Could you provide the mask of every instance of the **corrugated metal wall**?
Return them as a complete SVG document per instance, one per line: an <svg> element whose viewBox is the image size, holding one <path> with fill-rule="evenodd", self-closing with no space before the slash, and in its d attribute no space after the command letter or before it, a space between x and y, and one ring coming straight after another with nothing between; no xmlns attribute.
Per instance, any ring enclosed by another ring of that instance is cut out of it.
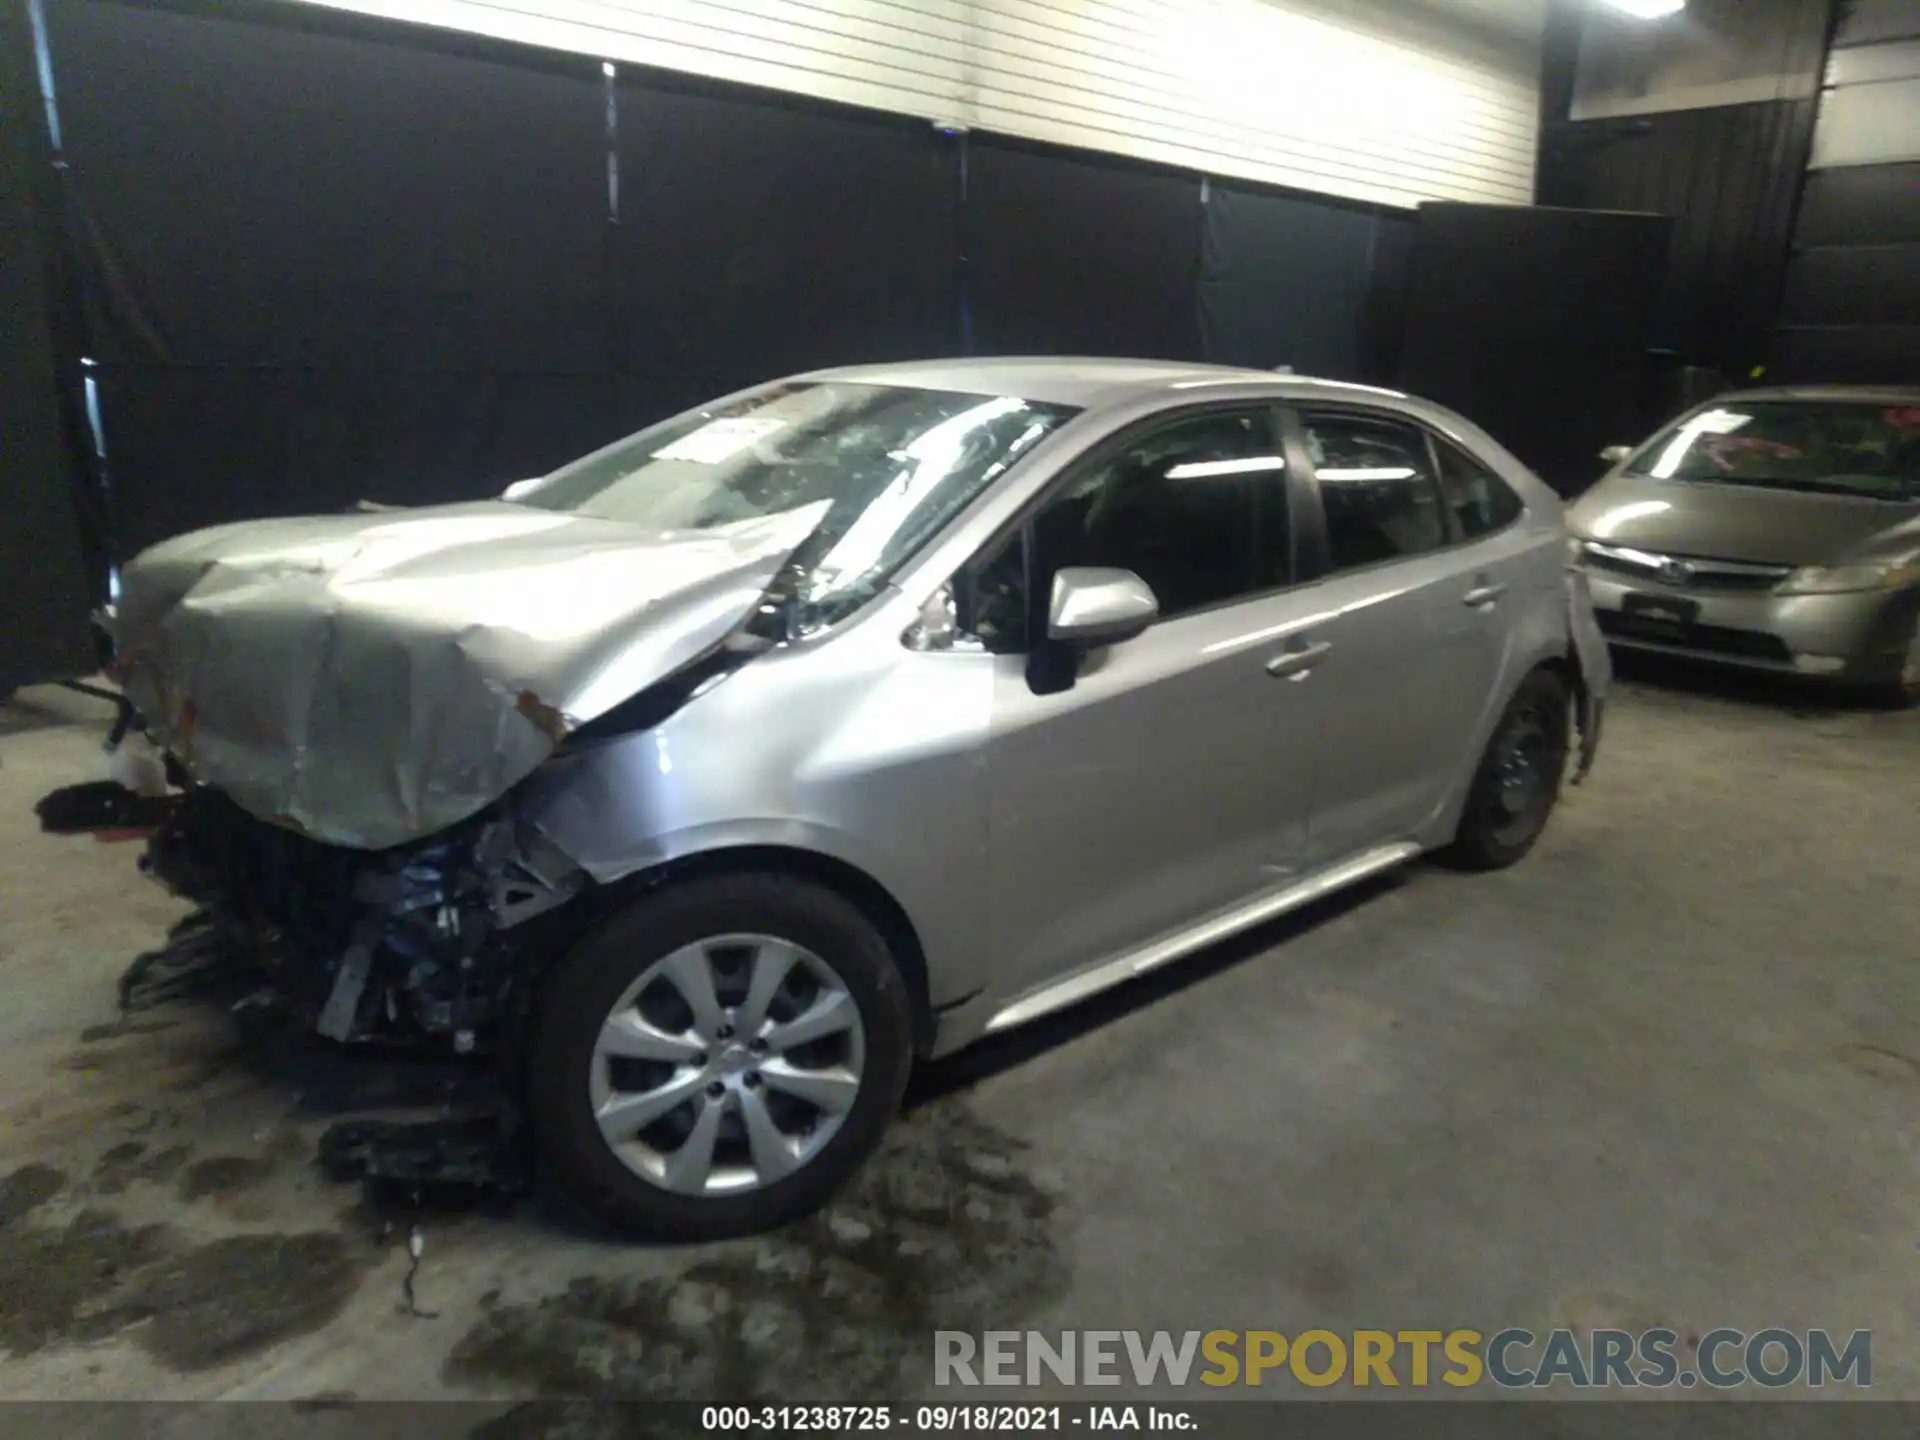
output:
<svg viewBox="0 0 1920 1440"><path fill-rule="evenodd" d="M1576 85L1568 97L1570 113L1599 111L1608 118L1549 120L1540 187L1541 203L1578 208L1639 210L1671 216L1676 222L1666 285L1649 340L1693 365L1707 365L1743 379L1770 354L1773 322L1816 105L1802 78L1820 72L1829 15L1828 0L1714 0L1639 30L1566 0L1565 11L1580 25ZM1751 103L1696 106L1702 93L1740 93L1765 81L1777 98Z"/></svg>
<svg viewBox="0 0 1920 1440"><path fill-rule="evenodd" d="M1912 383L1920 381L1920 4L1915 0L1857 0L1843 6L1820 102L1812 158L1783 299L1775 360L1782 379Z"/></svg>
<svg viewBox="0 0 1920 1440"><path fill-rule="evenodd" d="M1017 136L1388 205L1443 199L1525 204L1532 202L1537 134L1540 0L1501 0L1484 22L1461 0L1390 4L1373 0L312 0L332 7L788 91Z"/></svg>

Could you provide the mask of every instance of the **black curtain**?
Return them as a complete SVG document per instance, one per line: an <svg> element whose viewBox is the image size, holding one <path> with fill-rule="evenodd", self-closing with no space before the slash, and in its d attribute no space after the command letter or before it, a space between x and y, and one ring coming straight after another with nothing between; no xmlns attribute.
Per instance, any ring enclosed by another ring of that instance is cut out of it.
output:
<svg viewBox="0 0 1920 1440"><path fill-rule="evenodd" d="M1540 203L1560 207L1648 212L1673 217L1675 236L1646 340L1687 360L1741 376L1767 359L1801 176L1811 140L1816 101L1804 99L1675 111L1654 115L1558 124L1548 130L1539 181Z"/></svg>
<svg viewBox="0 0 1920 1440"><path fill-rule="evenodd" d="M1301 373L1358 381L1369 376L1367 308L1381 230L1391 223L1373 213L1213 181L1204 206L1204 236L1198 300L1203 353L1208 360L1264 368L1286 365Z"/></svg>
<svg viewBox="0 0 1920 1440"><path fill-rule="evenodd" d="M1661 278L1670 222L1659 216L1461 204L1428 204L1417 213L1399 378L1405 388L1448 405L1477 422L1562 493L1575 493L1599 475L1598 450L1633 436L1640 406L1642 335Z"/></svg>
<svg viewBox="0 0 1920 1440"><path fill-rule="evenodd" d="M51 169L34 72L32 42L24 6L0 5L0 142L0 350L0 474L6 486L6 514L0 528L0 697L22 684L89 673L95 662L87 620L88 586L75 507L76 485L85 483L76 397L62 394L49 276L54 228Z"/></svg>
<svg viewBox="0 0 1920 1440"><path fill-rule="evenodd" d="M1388 378L1400 332L1412 228L1407 216L1221 183L1180 174L1106 157L942 132L921 122L629 67L604 75L600 63L301 6L46 0L66 137L70 249L77 256L118 504L117 556L207 522L380 503L422 504L491 492L720 392L810 367L958 353L1075 353L1213 359L1375 380Z"/></svg>
<svg viewBox="0 0 1920 1440"><path fill-rule="evenodd" d="M48 0L49 31L63 124L75 237L83 258L123 553L183 528L229 518L346 506L359 498L419 502L453 498L545 468L615 433L603 275L607 219L603 93L598 67L585 60L526 66L322 29L85 0Z"/></svg>
<svg viewBox="0 0 1920 1440"><path fill-rule="evenodd" d="M618 367L626 378L623 423L637 426L724 391L787 373L823 366L951 354L956 344L954 258L958 220L957 142L923 123L739 95L677 90L648 79L620 85L618 108L619 206L613 266L618 290Z"/></svg>
<svg viewBox="0 0 1920 1440"><path fill-rule="evenodd" d="M1711 367L1741 379L1768 359L1800 187L1811 145L1817 101L1805 90L1824 62L1831 0L1694 0L1685 14L1649 27L1576 0L1548 0L1537 199L1550 207L1659 213L1674 219L1674 239L1647 338L1648 347L1669 353L1668 362ZM1731 94L1772 93L1775 98L1692 109L1692 90L1717 86ZM1582 105L1644 112L1573 120Z"/></svg>
<svg viewBox="0 0 1920 1440"><path fill-rule="evenodd" d="M972 350L982 354L1077 354L1178 359L1199 359L1202 344L1194 297L1200 258L1200 183L1197 177L1172 174L969 136L966 188L967 289Z"/></svg>

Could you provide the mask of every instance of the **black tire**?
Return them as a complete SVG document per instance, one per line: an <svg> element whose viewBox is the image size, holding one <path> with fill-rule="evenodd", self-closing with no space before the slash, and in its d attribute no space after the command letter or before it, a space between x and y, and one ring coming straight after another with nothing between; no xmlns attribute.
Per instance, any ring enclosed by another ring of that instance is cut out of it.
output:
<svg viewBox="0 0 1920 1440"><path fill-rule="evenodd" d="M1535 670L1519 686L1496 725L1475 774L1454 841L1442 857L1462 868L1483 871L1508 867L1527 855L1543 832L1559 796L1570 748L1570 698L1564 682L1550 670ZM1521 790L1507 783L1516 776L1505 764L1518 753L1525 753L1525 786Z"/></svg>
<svg viewBox="0 0 1920 1440"><path fill-rule="evenodd" d="M543 1168L568 1199L616 1230L662 1241L709 1241L759 1232L795 1220L824 1204L870 1154L898 1109L912 1062L911 1011L905 983L884 939L853 904L832 891L797 877L770 871L694 877L642 896L587 936L564 958L542 997L528 1057L527 1093L533 1141ZM593 1113L588 1086L596 1039L617 998L656 960L707 937L746 932L773 935L805 947L835 969L858 1009L865 1037L861 1088L837 1131L806 1165L778 1181L736 1195L702 1196L671 1192L628 1169L603 1139Z"/></svg>

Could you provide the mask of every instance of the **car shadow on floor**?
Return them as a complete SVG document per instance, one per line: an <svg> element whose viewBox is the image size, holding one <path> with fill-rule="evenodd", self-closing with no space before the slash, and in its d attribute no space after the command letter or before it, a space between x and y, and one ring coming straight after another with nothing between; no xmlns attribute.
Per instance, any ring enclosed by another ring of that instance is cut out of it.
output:
<svg viewBox="0 0 1920 1440"><path fill-rule="evenodd" d="M1884 712L1887 706L1876 702L1869 692L1807 677L1700 662L1653 652L1616 650L1612 654L1616 681L1620 684L1783 711L1802 718L1827 718L1843 714Z"/></svg>
<svg viewBox="0 0 1920 1440"><path fill-rule="evenodd" d="M1004 1033L988 1037L952 1055L917 1065L902 1107L907 1111L944 1099L1149 1006L1255 958L1406 883L1404 867L1367 880L1154 971Z"/></svg>
<svg viewBox="0 0 1920 1440"><path fill-rule="evenodd" d="M352 1130L394 1124L414 1132L406 1147L423 1155L444 1144L445 1169L427 1160L435 1178L420 1180L365 1180L356 1224L383 1235L437 1213L478 1212L518 1220L546 1233L595 1241L621 1240L532 1173L526 1186L492 1183L491 1152L474 1127L486 1128L503 1100L501 1072L485 1061L386 1047L345 1047L320 1039L298 1017L280 1007L234 1001L248 987L222 983L218 974L197 993L179 995L168 1005L226 1012L231 1030L206 1056L206 1080L225 1074L282 1099L288 1121L329 1124L314 1160L336 1181L356 1180L328 1158L353 1148ZM1404 870L1379 876L1012 1031L987 1038L951 1057L916 1066L902 1109L936 1123L971 1086L1241 965L1404 884ZM134 1035L148 1023L137 1010L109 1029Z"/></svg>

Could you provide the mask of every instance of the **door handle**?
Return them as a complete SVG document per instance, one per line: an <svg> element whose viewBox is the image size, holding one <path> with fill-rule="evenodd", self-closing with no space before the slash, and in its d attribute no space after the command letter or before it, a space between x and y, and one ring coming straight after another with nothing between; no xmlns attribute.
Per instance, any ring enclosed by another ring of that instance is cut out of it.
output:
<svg viewBox="0 0 1920 1440"><path fill-rule="evenodd" d="M1490 583L1477 586L1467 592L1462 602L1473 609L1492 605L1506 593L1508 586L1503 583Z"/></svg>
<svg viewBox="0 0 1920 1440"><path fill-rule="evenodd" d="M1265 667L1268 674L1277 678L1303 678L1332 648L1331 642L1314 642L1298 649L1285 651L1271 658Z"/></svg>

